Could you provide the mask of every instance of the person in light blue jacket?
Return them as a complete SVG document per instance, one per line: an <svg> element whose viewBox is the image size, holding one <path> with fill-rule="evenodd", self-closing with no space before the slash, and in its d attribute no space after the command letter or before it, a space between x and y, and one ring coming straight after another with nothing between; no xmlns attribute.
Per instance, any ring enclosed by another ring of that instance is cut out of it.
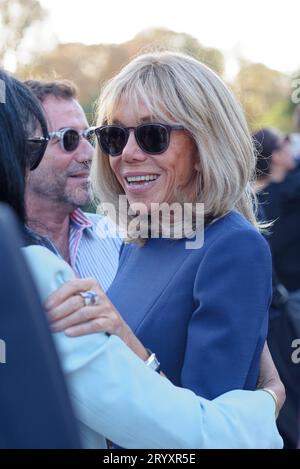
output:
<svg viewBox="0 0 300 469"><path fill-rule="evenodd" d="M283 445L275 424L275 404L270 392L258 391L232 391L210 401L195 395L192 391L176 387L167 379L151 369L139 358L116 336L99 333L73 338L61 332L53 335L67 381L74 408L80 427L83 445L87 448L106 448L105 437L127 448L279 448ZM12 204L24 223L25 215L22 206L24 191L24 178L27 171L36 167L42 157L47 137L43 119L38 115L29 120L32 104L30 94L26 91L26 100L22 103L23 111L17 106L18 94L23 85L0 71L0 78L6 84L6 103L0 102L0 125L2 137L0 141L0 175L1 199ZM42 300L63 284L60 290L67 287L64 283L75 277L70 267L49 250L40 246L28 246L24 252L37 284ZM261 388L265 385L278 395L280 406L284 401L282 385L275 370L267 355L263 355ZM11 191L11 175L16 170L16 175L13 195Z"/></svg>
<svg viewBox="0 0 300 469"><path fill-rule="evenodd" d="M126 448L282 448L282 441L276 429L274 401L268 393L263 391L243 391L237 390L226 393L211 401L195 395L192 391L174 386L169 380L151 369L115 335L109 336L102 332L76 337L69 337L60 331L54 337L69 387L70 394L79 423L79 428L84 448L106 448L105 437ZM23 249L37 284L42 300L46 299L52 291L75 277L69 265L42 246L31 246ZM265 351L263 369L267 374L261 383L262 388L266 382L273 390L279 389L275 369Z"/></svg>

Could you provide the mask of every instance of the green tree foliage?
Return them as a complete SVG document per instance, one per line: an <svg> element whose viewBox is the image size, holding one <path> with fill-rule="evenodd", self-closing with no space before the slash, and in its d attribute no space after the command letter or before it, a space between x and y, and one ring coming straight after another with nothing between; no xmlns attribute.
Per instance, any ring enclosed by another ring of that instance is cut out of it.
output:
<svg viewBox="0 0 300 469"><path fill-rule="evenodd" d="M279 120L284 112L285 120L289 110L288 103L290 99L291 89L289 79L287 76L260 63L241 62L240 70L233 82L232 86L242 104L246 114L250 127L255 128L263 126L279 126Z"/></svg>

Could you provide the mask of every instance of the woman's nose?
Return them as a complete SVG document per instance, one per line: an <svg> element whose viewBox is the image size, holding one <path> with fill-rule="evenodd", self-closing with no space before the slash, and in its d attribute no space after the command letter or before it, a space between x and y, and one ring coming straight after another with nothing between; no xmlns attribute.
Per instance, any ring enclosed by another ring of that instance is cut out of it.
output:
<svg viewBox="0 0 300 469"><path fill-rule="evenodd" d="M147 159L147 154L144 153L137 143L133 129L131 129L129 133L129 137L127 142L123 150L122 155L122 159L127 162L138 161L143 161Z"/></svg>

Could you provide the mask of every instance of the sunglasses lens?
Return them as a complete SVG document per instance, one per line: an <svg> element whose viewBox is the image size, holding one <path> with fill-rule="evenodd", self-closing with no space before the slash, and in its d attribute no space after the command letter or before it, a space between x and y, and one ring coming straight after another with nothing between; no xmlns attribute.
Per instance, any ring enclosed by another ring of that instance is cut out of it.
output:
<svg viewBox="0 0 300 469"><path fill-rule="evenodd" d="M47 145L47 141L32 138L32 139L28 140L29 158L29 166L31 171L36 169L40 163L44 155Z"/></svg>
<svg viewBox="0 0 300 469"><path fill-rule="evenodd" d="M86 133L86 138L91 145L94 146L95 146L95 134L94 130L91 130Z"/></svg>
<svg viewBox="0 0 300 469"><path fill-rule="evenodd" d="M141 149L145 152L151 154L159 154L164 152L168 148L169 140L169 132L168 127L162 124L143 124L136 127L135 133L137 142ZM123 151L129 136L129 128L125 128L121 126L113 125L109 125L95 130L100 145L104 153L111 156L119 156Z"/></svg>
<svg viewBox="0 0 300 469"><path fill-rule="evenodd" d="M63 146L65 150L65 151L70 152L74 151L78 146L79 144L80 137L79 133L76 130L70 129L64 133L63 140Z"/></svg>
<svg viewBox="0 0 300 469"><path fill-rule="evenodd" d="M167 128L160 124L146 124L138 127L137 130L137 139L143 151L153 154L158 154L163 152L168 148L169 137Z"/></svg>
<svg viewBox="0 0 300 469"><path fill-rule="evenodd" d="M127 140L127 134L125 129L119 126L115 126L111 126L103 127L97 131L97 135L99 143L104 153L111 156L117 156L121 154L126 144Z"/></svg>

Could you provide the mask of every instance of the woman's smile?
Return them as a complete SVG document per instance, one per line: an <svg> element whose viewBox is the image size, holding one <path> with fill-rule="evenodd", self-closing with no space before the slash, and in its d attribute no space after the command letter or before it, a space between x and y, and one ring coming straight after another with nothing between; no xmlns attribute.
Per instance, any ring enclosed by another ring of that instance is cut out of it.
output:
<svg viewBox="0 0 300 469"><path fill-rule="evenodd" d="M124 191L134 193L140 193L148 190L154 188L160 177L160 174L150 173L126 173L123 177L124 184L126 188Z"/></svg>
<svg viewBox="0 0 300 469"><path fill-rule="evenodd" d="M131 133L121 155L110 157L110 164L112 169L123 188L128 198L129 203L142 202L149 208L152 203L170 203L175 201L175 193L178 188L190 193L191 187L194 183L196 171L195 166L197 159L197 150L195 145L188 133L184 129L171 132L169 145L164 153L152 155L144 152L137 143L135 137L134 132ZM125 98L121 98L116 110L114 117L114 121L126 126L137 126L142 122L153 121L144 102L140 100L138 116L135 114L131 105Z"/></svg>

